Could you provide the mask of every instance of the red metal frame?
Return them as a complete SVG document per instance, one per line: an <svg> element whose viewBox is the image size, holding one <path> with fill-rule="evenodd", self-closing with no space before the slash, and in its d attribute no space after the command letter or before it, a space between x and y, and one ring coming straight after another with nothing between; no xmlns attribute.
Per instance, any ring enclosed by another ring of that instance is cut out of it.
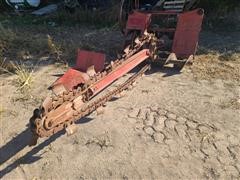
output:
<svg viewBox="0 0 240 180"><path fill-rule="evenodd" d="M69 91L73 89L76 85L80 84L84 84L89 78L89 76L85 73L79 71L73 68L71 68L67 70L63 76L62 76L53 83L50 88L53 88L58 85L62 84L65 88L65 89Z"/></svg>
<svg viewBox="0 0 240 180"><path fill-rule="evenodd" d="M114 70L109 74L102 79L94 85L93 89L94 93L94 95L98 93L109 85L116 80L122 76L127 73L142 62L148 58L149 58L149 51L148 49L144 49L142 50L131 57L124 62L121 66Z"/></svg>
<svg viewBox="0 0 240 180"><path fill-rule="evenodd" d="M145 30L149 29L149 26L151 22L151 18L154 16L176 16L180 13L179 12L173 11L144 11L135 10L133 13L128 16L128 21L127 21L125 34L129 34L127 33L131 30L140 30L142 34ZM175 30L175 28L151 28L150 31L159 32L174 32Z"/></svg>
<svg viewBox="0 0 240 180"><path fill-rule="evenodd" d="M89 80L89 75L86 73L89 67L94 66L95 71L98 72L102 71L104 68L105 58L105 54L94 52L84 50L80 50L79 48L75 67L74 68L70 68L65 74L54 82L50 88L53 88L60 84L63 85L66 90L72 90L76 85L87 83L85 82Z"/></svg>
<svg viewBox="0 0 240 180"><path fill-rule="evenodd" d="M130 30L139 30L143 33L147 28L150 23L151 15L152 14L143 13L136 11L134 11L134 13L129 15L128 18L127 24L126 27L126 35L129 31Z"/></svg>
<svg viewBox="0 0 240 180"><path fill-rule="evenodd" d="M187 58L191 55L194 55L196 51L197 46L199 37L199 32L200 34L203 19L204 13L203 9L197 9L195 10L179 14L178 21L175 33L174 38L172 49L172 52L176 54L177 58Z"/></svg>
<svg viewBox="0 0 240 180"><path fill-rule="evenodd" d="M174 11L145 11L147 12L135 11L129 15L126 28L126 34L131 30L139 30L143 33L147 29L153 32L170 33L174 33L173 43L172 48L168 50L176 54L177 58L184 59L188 58L191 55L195 54L198 42L199 34L201 29L204 13L203 9L197 9L192 11L182 13ZM177 24L176 28L167 28L149 27L150 23L153 16L171 16L176 15L177 20Z"/></svg>
<svg viewBox="0 0 240 180"><path fill-rule="evenodd" d="M82 50L78 49L78 53L77 57L76 64L75 68L83 72L86 72L90 66L94 66L95 71L98 72L102 71L104 68L105 58L106 58L105 54L101 53L94 52L90 51Z"/></svg>
<svg viewBox="0 0 240 180"><path fill-rule="evenodd" d="M147 49L143 49L128 59L120 66L115 69L109 74L102 79L101 79L95 84L94 85L92 89L93 93L94 96L117 79L119 78L131 70L149 57L149 50ZM77 85L86 83L89 79L89 75L87 73L83 72L80 71L73 68L70 68L65 74L54 82L50 88L54 89L54 87L59 85L63 85L66 90L71 90Z"/></svg>
<svg viewBox="0 0 240 180"><path fill-rule="evenodd" d="M204 13L202 9L199 9L184 13L178 14L178 21L173 41L172 52L176 54L177 59L187 58L191 55L194 55L197 45L198 41L198 37L200 32ZM70 69L60 78L52 85L52 87L61 84L68 90L72 89L77 85L82 83L83 85L89 78L88 72L89 67L94 66L94 70L97 72L104 70L105 54L93 52L82 50L78 50L78 54L75 68ZM109 85L114 81L128 72L149 57L149 50L145 49L134 55L128 59L120 66L102 79L101 79L95 84L93 86L92 90L94 95L101 91ZM134 13L130 15L127 24L127 30L139 30L143 32L147 29L150 23L151 19L151 14L134 11ZM152 12L153 15L173 15L177 14L176 12L162 11L157 12ZM165 32L174 32L175 28L167 28L165 29L159 29Z"/></svg>

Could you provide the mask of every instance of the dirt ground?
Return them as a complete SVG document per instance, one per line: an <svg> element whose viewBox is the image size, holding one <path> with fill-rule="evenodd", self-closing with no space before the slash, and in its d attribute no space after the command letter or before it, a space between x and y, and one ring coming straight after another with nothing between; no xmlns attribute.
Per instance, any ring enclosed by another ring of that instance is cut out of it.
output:
<svg viewBox="0 0 240 180"><path fill-rule="evenodd" d="M7 179L122 179L240 179L240 33L223 33L203 32L200 37L199 50L193 65L185 67L181 73L177 73L168 68L160 69L155 67L143 77L139 79L136 87L128 92L126 96L116 101L108 102L104 114L98 116L94 113L79 122L77 133L69 137L61 132L48 139L41 139L36 147L28 147L29 134L27 125L34 109L39 106L42 100L48 93L47 88L66 68L62 65L47 63L47 61L41 62L33 74L34 80L31 92L28 97L18 92L15 83L16 76L1 75L1 107L0 178ZM69 30L68 41L83 44L87 41L94 44L96 49L108 53L109 58L113 57L116 49L121 49L122 35L118 31L94 30L86 33L79 30ZM66 31L59 31L54 38L66 37Z"/></svg>

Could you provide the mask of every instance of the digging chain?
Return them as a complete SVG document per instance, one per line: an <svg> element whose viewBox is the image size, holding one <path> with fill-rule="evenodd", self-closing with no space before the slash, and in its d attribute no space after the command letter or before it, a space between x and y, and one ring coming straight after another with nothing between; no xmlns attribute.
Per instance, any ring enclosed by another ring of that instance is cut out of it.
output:
<svg viewBox="0 0 240 180"><path fill-rule="evenodd" d="M124 49L124 53L120 58L115 61L110 63L105 69L104 71L93 76L86 84L77 86L71 91L63 93L59 95L54 94L50 97L48 99L49 102L47 104L43 104L40 108L34 110L33 116L30 120L30 126L33 134L37 137L48 137L67 127L72 124L76 121L94 111L98 108L104 105L107 101L111 100L114 96L125 90L140 76L151 67L149 64L145 65L139 72L130 77L127 81L120 85L114 90L109 92L105 95L92 102L90 101L91 97L88 92L88 91L92 84L93 84L110 73L127 59L136 53L145 45L150 43L154 38L152 34L144 34L142 38L135 39L134 44L130 45ZM49 113L56 110L60 106L64 106L64 104L68 103L65 108L69 108L69 111L73 112L66 121L59 123L51 128L51 123L48 128L45 123L47 121ZM76 109L74 105L74 100L80 97L84 103L80 109Z"/></svg>

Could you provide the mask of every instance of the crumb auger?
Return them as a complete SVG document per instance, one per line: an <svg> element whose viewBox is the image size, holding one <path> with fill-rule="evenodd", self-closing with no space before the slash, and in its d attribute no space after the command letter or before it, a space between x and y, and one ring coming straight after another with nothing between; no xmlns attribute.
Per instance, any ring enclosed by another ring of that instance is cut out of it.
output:
<svg viewBox="0 0 240 180"><path fill-rule="evenodd" d="M105 58L105 54L82 50L78 50L78 53L75 67L71 68L61 77L56 80L49 88L52 92L51 96L46 97L40 107L34 110L33 115L30 120L30 126L33 136L33 140L30 145L36 145L38 137L48 137L64 129L69 135L74 133L76 129L75 122L94 111L101 112L107 101L119 95L134 85L137 78L144 74L151 66L156 64L161 66L172 64L174 68L181 70L185 64L193 59L196 49L204 12L201 8L195 10L186 12L164 11L152 11L142 12L138 9L128 16L128 20L126 24L125 35L126 36L125 47L122 54L118 59L111 61L106 65ZM114 82L138 66L140 70L134 74L123 83L112 90L103 91ZM156 17L170 21L176 22L175 28L171 27L160 28L156 26L156 22L154 21Z"/></svg>

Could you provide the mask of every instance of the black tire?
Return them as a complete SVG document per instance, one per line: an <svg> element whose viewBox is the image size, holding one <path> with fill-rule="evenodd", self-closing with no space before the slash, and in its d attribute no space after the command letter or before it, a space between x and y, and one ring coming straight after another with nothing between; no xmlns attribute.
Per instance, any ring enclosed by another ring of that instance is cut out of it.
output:
<svg viewBox="0 0 240 180"><path fill-rule="evenodd" d="M129 13L131 13L132 12L134 8L133 4L133 0L121 0L120 5L119 15L118 20L120 29L123 34L125 31L126 24L128 17Z"/></svg>

